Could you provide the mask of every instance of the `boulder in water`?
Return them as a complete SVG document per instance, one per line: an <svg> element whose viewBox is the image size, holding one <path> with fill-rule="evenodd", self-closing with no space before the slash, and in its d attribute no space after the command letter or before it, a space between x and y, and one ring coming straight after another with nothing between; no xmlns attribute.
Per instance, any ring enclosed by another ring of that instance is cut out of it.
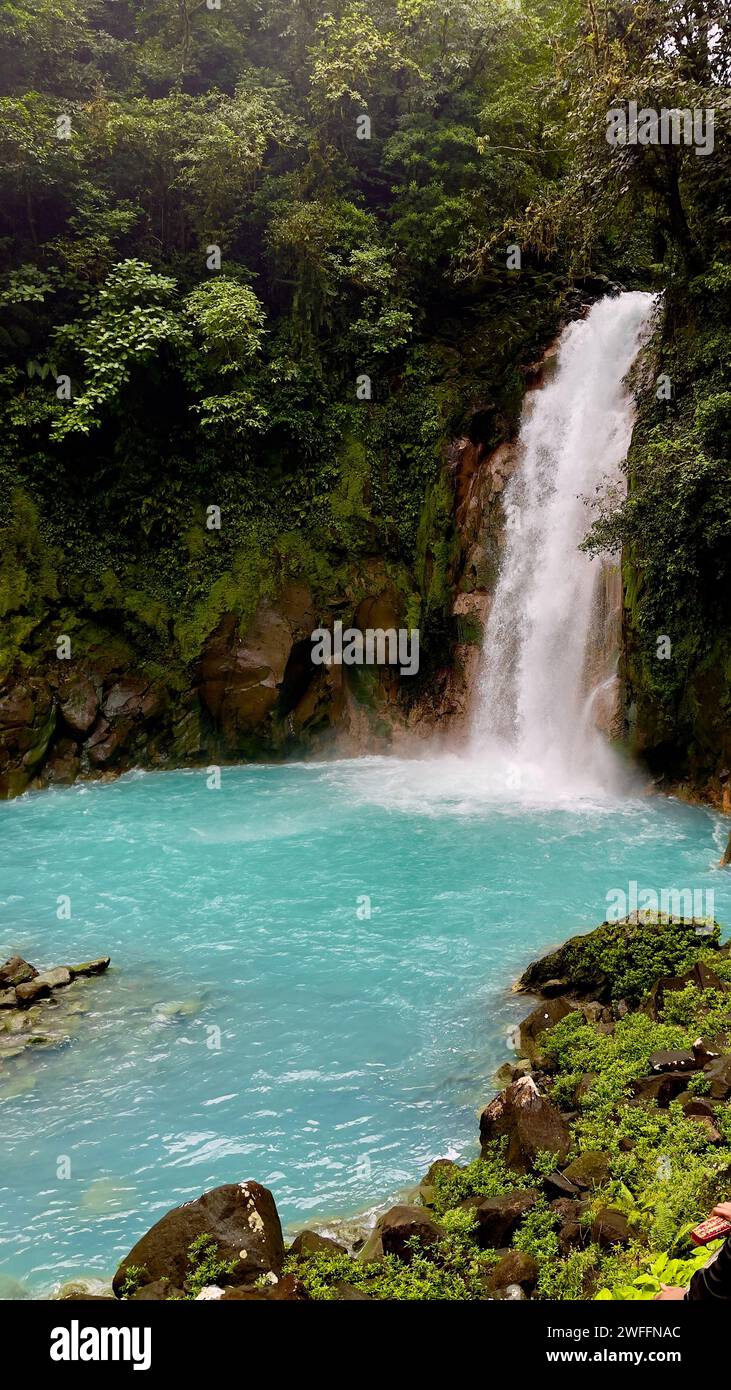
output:
<svg viewBox="0 0 731 1390"><path fill-rule="evenodd" d="M68 967L73 978L80 977L95 976L104 973L108 968L110 964L110 957L107 956Z"/></svg>
<svg viewBox="0 0 731 1390"><path fill-rule="evenodd" d="M284 1258L284 1246L280 1222L273 1196L269 1190L254 1180L217 1187L168 1212L136 1244L119 1266L113 1280L114 1292L119 1298L128 1279L134 1279L138 1289L164 1279L174 1288L183 1288L196 1269L190 1248L199 1236L209 1237L216 1245L216 1259L228 1266L224 1277L226 1285L252 1286L264 1275L280 1276Z"/></svg>
<svg viewBox="0 0 731 1390"><path fill-rule="evenodd" d="M20 956L16 955L8 959L0 968L0 989L8 988L29 982L37 976L37 970Z"/></svg>

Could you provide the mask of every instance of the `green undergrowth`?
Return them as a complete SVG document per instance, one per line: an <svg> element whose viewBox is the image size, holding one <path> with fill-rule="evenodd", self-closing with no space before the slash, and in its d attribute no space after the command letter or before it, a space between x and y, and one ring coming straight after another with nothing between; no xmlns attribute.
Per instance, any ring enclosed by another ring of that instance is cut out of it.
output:
<svg viewBox="0 0 731 1390"><path fill-rule="evenodd" d="M719 944L720 930L717 925L656 912L640 912L625 920L605 922L588 934L572 938L557 950L538 961L526 971L521 982L526 988L539 987L549 979L565 979L577 993L615 1000L624 999L631 1006L637 1005L659 976L680 974L702 958L707 958L715 970L720 959L713 948Z"/></svg>
<svg viewBox="0 0 731 1390"><path fill-rule="evenodd" d="M651 1298L663 1282L684 1284L708 1257L708 1251L695 1252L688 1235L692 1226L705 1217L717 1201L728 1199L731 1174L731 1104L717 1104L714 1121L716 1132L683 1113L681 1097L662 1110L652 1101L633 1099L632 1082L650 1073L650 1056L657 1051L690 1048L700 1035L722 1048L731 1040L731 996L717 988L699 990L693 984L667 995L657 1022L643 1003L657 976L687 969L704 960L722 980L731 979L731 958L718 950L719 930L714 923L712 937L690 937L666 922L656 921L627 932L622 924L607 924L583 940L592 960L599 960L613 982L644 989L639 1006L616 1021L613 1033L604 1032L575 1009L542 1035L541 1046L549 1076L546 1089L554 1103L571 1115L572 1146L567 1162L589 1152L602 1154L606 1176L595 1189L587 1191L577 1247L562 1251L558 1239L562 1219L543 1190L543 1180L556 1166L555 1154L539 1154L528 1174L518 1174L507 1165L504 1140L486 1144L480 1157L465 1165L443 1165L433 1170L423 1196L446 1236L432 1251L415 1251L409 1265L391 1256L365 1264L346 1255L293 1259L288 1266L300 1275L313 1299L337 1298L339 1283L349 1283L374 1299L485 1299L485 1280L498 1254L477 1249L473 1211L462 1204L474 1196L495 1197L518 1189L533 1188L538 1198L513 1235L511 1247L533 1257L539 1266L535 1298L562 1300ZM621 1212L628 1222L627 1244L603 1249L592 1237L592 1223L600 1208ZM688 1099L708 1092L708 1079L700 1073L688 1074ZM632 942L631 961L622 946ZM572 959L579 962L579 947L573 946Z"/></svg>

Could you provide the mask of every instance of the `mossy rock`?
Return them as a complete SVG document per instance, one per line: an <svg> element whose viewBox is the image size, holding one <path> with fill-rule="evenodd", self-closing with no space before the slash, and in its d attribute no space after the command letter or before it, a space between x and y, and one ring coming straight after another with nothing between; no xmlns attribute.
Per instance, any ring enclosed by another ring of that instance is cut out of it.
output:
<svg viewBox="0 0 731 1390"><path fill-rule="evenodd" d="M688 969L705 953L719 949L721 928L714 922L711 926L687 919L671 919L660 914L638 913L616 922L605 922L588 934L572 937L561 947L529 965L518 983L517 989L540 994L547 983L560 980L575 998L607 1001L623 998L632 1006L638 1004L660 976L678 974Z"/></svg>

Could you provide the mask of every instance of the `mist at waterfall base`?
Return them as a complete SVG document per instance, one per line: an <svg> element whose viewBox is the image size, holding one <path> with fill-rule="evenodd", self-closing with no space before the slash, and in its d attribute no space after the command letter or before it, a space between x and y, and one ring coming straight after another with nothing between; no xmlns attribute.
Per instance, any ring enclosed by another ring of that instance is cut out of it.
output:
<svg viewBox="0 0 731 1390"><path fill-rule="evenodd" d="M546 707L543 746L526 676L528 653L544 622L558 644L561 613L541 614L539 594L526 565L518 601L514 584L501 581L490 618L472 742L460 755L224 768L220 790L208 790L205 770L128 774L112 785L84 784L27 796L0 806L2 948L45 966L110 953L113 968L83 989L84 1012L67 1048L21 1054L0 1070L0 1296L46 1293L71 1276L109 1275L137 1238L169 1208L223 1182L255 1178L272 1188L285 1225L322 1224L392 1200L417 1181L436 1156L476 1156L477 1112L494 1091L493 1070L510 1055L509 1034L527 1007L509 988L529 959L605 918L608 894L630 885L714 890L717 918L731 919L731 876L715 869L727 835L722 818L708 809L619 790L589 721L565 723ZM575 463L563 497L590 489L589 467L617 465L632 415L620 382L645 318L625 296L611 310L624 317L611 381L594 407L562 390L561 377L575 366L574 346L592 361L584 323L566 332L555 380L528 405L522 436L522 473L535 450L535 483L516 477L510 486L529 521L521 537L548 542L532 498L552 507L543 464L558 480L564 440L575 439ZM563 650L580 690L571 709L585 712L598 666L576 654L564 623ZM583 600L583 585L568 558L561 599L575 611ZM502 629L511 643L511 660L490 666L491 644ZM590 426L595 436L580 474L578 434ZM566 686L545 676L542 699L549 705ZM535 418L545 401L557 424L553 436ZM587 651L594 640L595 605L581 627ZM615 340L599 305L587 321ZM57 919L58 895L71 898L71 920ZM552 557L535 545L544 576L551 572ZM602 441L616 415L612 449Z"/></svg>

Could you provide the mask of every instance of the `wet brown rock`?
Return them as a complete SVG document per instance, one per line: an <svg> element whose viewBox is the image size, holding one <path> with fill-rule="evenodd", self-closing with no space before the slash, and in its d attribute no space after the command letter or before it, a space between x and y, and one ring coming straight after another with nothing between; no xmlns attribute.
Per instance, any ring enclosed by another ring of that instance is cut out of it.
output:
<svg viewBox="0 0 731 1390"><path fill-rule="evenodd" d="M429 1249L441 1239L443 1233L441 1227L424 1207L404 1205L394 1206L380 1218L377 1225L384 1255L394 1255L405 1263L411 1263L414 1252L410 1245L410 1241L416 1241L423 1250Z"/></svg>
<svg viewBox="0 0 731 1390"><path fill-rule="evenodd" d="M96 976L105 972L108 968L110 964L110 957L107 956L75 965L67 966L73 978L80 977Z"/></svg>
<svg viewBox="0 0 731 1390"><path fill-rule="evenodd" d="M30 783L44 758L55 728L56 720L56 704L48 683L40 678L8 683L0 692L0 797L11 797L22 793Z"/></svg>
<svg viewBox="0 0 731 1390"><path fill-rule="evenodd" d="M29 982L37 976L37 970L20 956L16 955L10 958L0 967L0 988L15 986Z"/></svg>
<svg viewBox="0 0 731 1390"><path fill-rule="evenodd" d="M120 717L137 721L149 719L159 713L162 706L161 691L145 676L127 676L114 683L105 695L102 707L102 713L107 720L112 721Z"/></svg>
<svg viewBox="0 0 731 1390"><path fill-rule="evenodd" d="M226 1275L227 1285L253 1285L263 1275L281 1273L284 1251L281 1227L274 1200L270 1191L254 1181L219 1186L168 1212L136 1244L120 1265L112 1281L115 1294L119 1297L129 1268L141 1269L140 1288L165 1278L175 1287L183 1288L191 1272L189 1250L191 1243L199 1236L210 1236L217 1246L217 1259L233 1262L233 1270Z"/></svg>
<svg viewBox="0 0 731 1390"><path fill-rule="evenodd" d="M532 1077L528 1076L513 1083L483 1110L480 1120L480 1135L483 1148L495 1139L507 1137L507 1163L518 1171L526 1171L540 1152L555 1154L558 1163L564 1161L571 1146L571 1135L568 1125L556 1107L540 1093Z"/></svg>
<svg viewBox="0 0 731 1390"><path fill-rule="evenodd" d="M26 1006L32 1004L38 1000L46 997L54 990L69 985L72 979L71 972L65 967L58 967L38 974L31 980L16 987L16 995L19 1005Z"/></svg>
<svg viewBox="0 0 731 1390"><path fill-rule="evenodd" d="M292 645L291 635L285 621L271 609L264 608L245 642L238 637L236 621L232 616L224 621L216 635L209 643L200 667L201 678L200 695L204 705L223 732L227 748L236 749L242 734L250 733L268 717L278 698L278 685L282 680Z"/></svg>
<svg viewBox="0 0 731 1390"><path fill-rule="evenodd" d="M305 1230L298 1233L288 1251L288 1255L303 1258L320 1254L347 1254L346 1247L331 1238L323 1236L314 1231Z"/></svg>
<svg viewBox="0 0 731 1390"><path fill-rule="evenodd" d="M52 748L42 770L41 777L44 786L57 785L71 785L75 780L79 772L81 764L78 745L69 739L61 739Z"/></svg>
<svg viewBox="0 0 731 1390"><path fill-rule="evenodd" d="M473 1197L460 1204L465 1209L471 1211L477 1224L475 1235L478 1245L482 1248L499 1248L508 1245L523 1219L535 1205L537 1200L537 1193L535 1189L520 1189L491 1198Z"/></svg>
<svg viewBox="0 0 731 1390"><path fill-rule="evenodd" d="M629 1243L631 1236L629 1224L626 1216L620 1211L610 1208L603 1208L595 1215L591 1228L592 1238L603 1248L610 1248L617 1245L625 1245Z"/></svg>
<svg viewBox="0 0 731 1390"><path fill-rule="evenodd" d="M521 1251L514 1250L507 1252L486 1276L485 1285L489 1293L513 1285L519 1285L528 1295L534 1290L537 1282L539 1270L537 1261L530 1255Z"/></svg>
<svg viewBox="0 0 731 1390"><path fill-rule="evenodd" d="M134 726L131 719L121 719L113 724L102 718L95 727L88 739L86 745L87 753L92 764L96 767L102 767L113 761L122 750L130 735Z"/></svg>
<svg viewBox="0 0 731 1390"><path fill-rule="evenodd" d="M99 707L99 699L95 688L90 679L83 675L74 675L62 686L59 696L59 707L64 722L72 733L83 736L91 729L96 719Z"/></svg>
<svg viewBox="0 0 731 1390"><path fill-rule="evenodd" d="M565 999L559 997L547 1000L534 1009L520 1025L519 1032L519 1041L520 1051L535 1065L541 1061L541 1043L542 1035L551 1028L571 1011L571 1007Z"/></svg>
<svg viewBox="0 0 731 1390"><path fill-rule="evenodd" d="M33 980L16 987L16 997L17 1001L20 1006L27 1006L33 1004L38 1000L50 995L51 991L51 986L47 981L36 978Z"/></svg>

